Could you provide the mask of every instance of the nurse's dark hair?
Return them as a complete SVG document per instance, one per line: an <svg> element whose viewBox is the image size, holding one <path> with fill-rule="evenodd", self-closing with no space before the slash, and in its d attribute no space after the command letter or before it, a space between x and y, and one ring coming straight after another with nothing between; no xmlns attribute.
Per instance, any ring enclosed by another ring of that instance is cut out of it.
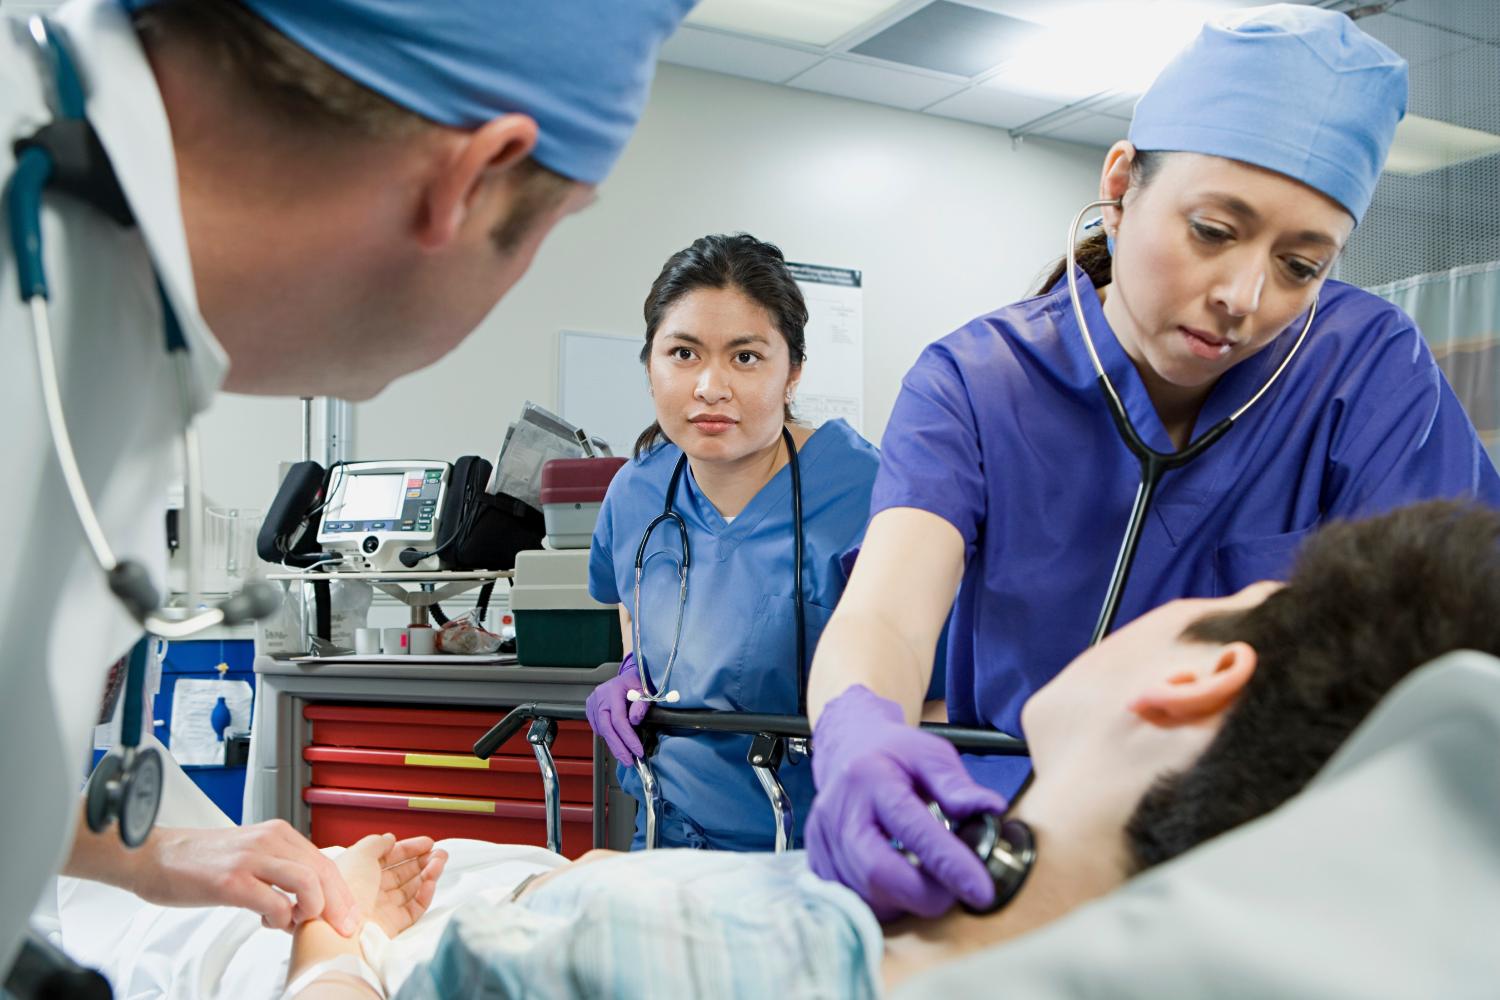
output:
<svg viewBox="0 0 1500 1000"><path fill-rule="evenodd" d="M671 308L690 292L702 289L737 289L764 309L786 341L793 369L805 362L807 305L779 247L744 233L730 235L718 234L706 235L669 257L652 285L644 303L645 339L639 358L648 367L657 331ZM654 422L637 438L633 454L638 458L653 448L665 437L659 423ZM794 419L790 405L784 406L784 420Z"/></svg>
<svg viewBox="0 0 1500 1000"><path fill-rule="evenodd" d="M146 45L180 41L192 47L219 79L229 81L237 98L247 102L295 138L327 137L381 141L406 139L434 127L434 123L346 76L305 50L237 0L154 0L131 13L134 26ZM529 158L517 165L518 191L510 213L491 235L498 246L507 252L515 249L541 216L561 203L573 182Z"/></svg>
<svg viewBox="0 0 1500 1000"><path fill-rule="evenodd" d="M1075 253L1077 264L1089 277L1095 288L1109 284L1112 277L1112 258L1108 250L1105 231L1100 227L1086 233L1077 243ZM1131 164L1132 187L1145 188L1155 176L1166 153L1137 150ZM1042 294L1052 288L1066 273L1067 262L1065 255L1054 263L1032 294Z"/></svg>
<svg viewBox="0 0 1500 1000"><path fill-rule="evenodd" d="M1500 620L1495 601L1500 591L1500 512L1478 506L1433 500L1367 520L1333 523L1303 544L1288 583L1255 608L1203 617L1186 628L1183 638L1207 643L1246 642L1257 652L1256 668L1207 750L1186 770L1161 777L1141 799L1125 830L1129 853L1139 869L1167 861L1205 841L1273 810L1301 790L1390 689L1419 667L1449 651L1469 649L1500 655Z"/></svg>

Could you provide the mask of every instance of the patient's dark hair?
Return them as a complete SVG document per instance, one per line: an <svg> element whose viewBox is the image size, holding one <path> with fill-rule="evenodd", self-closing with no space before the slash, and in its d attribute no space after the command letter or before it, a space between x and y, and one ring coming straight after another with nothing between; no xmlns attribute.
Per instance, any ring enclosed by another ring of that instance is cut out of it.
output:
<svg viewBox="0 0 1500 1000"><path fill-rule="evenodd" d="M1328 525L1302 545L1289 584L1252 609L1203 617L1186 628L1184 638L1211 643L1245 641L1257 651L1258 666L1206 752L1187 770L1161 777L1140 801L1126 829L1129 850L1138 869L1165 862L1204 841L1269 812L1300 791L1386 693L1412 671L1446 652L1467 648L1500 655L1500 513L1475 506L1435 500L1378 517Z"/></svg>

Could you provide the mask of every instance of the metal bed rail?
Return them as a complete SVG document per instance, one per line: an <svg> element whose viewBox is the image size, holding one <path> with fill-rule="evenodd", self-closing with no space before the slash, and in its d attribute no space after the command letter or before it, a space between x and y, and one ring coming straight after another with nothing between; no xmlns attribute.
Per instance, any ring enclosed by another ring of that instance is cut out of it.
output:
<svg viewBox="0 0 1500 1000"><path fill-rule="evenodd" d="M791 845L795 819L790 801L776 774L788 754L807 756L812 752L810 727L806 717L687 709L668 709L652 704L638 728L646 754L634 764L643 786L646 850L657 847L657 823L661 810L660 791L648 759L655 753L659 732L682 729L750 735L752 740L747 759L767 797L776 831L775 849L779 854ZM550 750L557 733L557 720L586 720L585 707L575 704L528 702L514 708L474 744L476 758L488 759L508 740L527 727L527 737L541 770L546 808L547 847L561 853L560 796L556 766ZM958 750L989 755L1024 756L1029 753L1024 741L999 731L939 723L922 723L920 728L950 741Z"/></svg>

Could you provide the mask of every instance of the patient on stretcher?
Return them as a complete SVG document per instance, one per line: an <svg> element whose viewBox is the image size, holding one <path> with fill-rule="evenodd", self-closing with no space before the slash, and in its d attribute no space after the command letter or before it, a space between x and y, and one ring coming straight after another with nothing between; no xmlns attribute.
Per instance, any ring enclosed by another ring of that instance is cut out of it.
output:
<svg viewBox="0 0 1500 1000"><path fill-rule="evenodd" d="M813 877L800 853L752 856L683 850L616 856L600 851L571 866L538 849L451 842L449 859L429 842L368 838L337 860L370 922L360 941L349 941L312 921L296 931L288 974L300 998L527 996L875 996L914 973L1025 933L1121 886L1131 877L1276 808L1299 792L1391 687L1421 665L1455 648L1500 654L1500 621L1493 604L1500 587L1500 513L1447 503L1426 503L1366 521L1331 525L1306 542L1287 585L1259 584L1226 598L1176 601L1143 616L1080 656L1029 702L1022 719L1035 763L1036 780L1012 810L1035 830L1038 858L1024 886L1007 907L985 918L956 912L935 920L908 919L882 927L852 892ZM243 957L227 952L213 962L177 960L179 981L159 987L176 995L257 995L213 977ZM287 943L262 937L261 994L273 996ZM135 995L143 982L139 960L129 971L107 961L121 995ZM367 964L325 965L342 949L360 953Z"/></svg>

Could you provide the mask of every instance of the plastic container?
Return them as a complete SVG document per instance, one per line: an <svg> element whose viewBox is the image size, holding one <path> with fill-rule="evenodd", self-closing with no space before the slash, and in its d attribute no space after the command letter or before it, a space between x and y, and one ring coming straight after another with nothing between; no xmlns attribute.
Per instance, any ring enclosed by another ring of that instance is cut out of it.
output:
<svg viewBox="0 0 1500 1000"><path fill-rule="evenodd" d="M531 551L518 553L514 585L510 593L510 608L515 619L518 662L524 666L595 668L601 663L619 660L624 653L617 609L591 599L587 589L589 551L585 550Z"/></svg>
<svg viewBox="0 0 1500 1000"><path fill-rule="evenodd" d="M438 839L457 837L501 843L546 846L545 806L539 802L518 802L492 799L438 796L419 796L328 788L312 787L303 790L303 800L309 807L312 840L317 846L350 845L368 834L389 832L400 838L425 835ZM563 854L575 858L592 847L592 810L586 806L561 806Z"/></svg>
<svg viewBox="0 0 1500 1000"><path fill-rule="evenodd" d="M546 529L546 543L553 549L589 549L602 502L614 476L627 460L618 456L575 459L555 459L546 463L542 469L540 497Z"/></svg>

